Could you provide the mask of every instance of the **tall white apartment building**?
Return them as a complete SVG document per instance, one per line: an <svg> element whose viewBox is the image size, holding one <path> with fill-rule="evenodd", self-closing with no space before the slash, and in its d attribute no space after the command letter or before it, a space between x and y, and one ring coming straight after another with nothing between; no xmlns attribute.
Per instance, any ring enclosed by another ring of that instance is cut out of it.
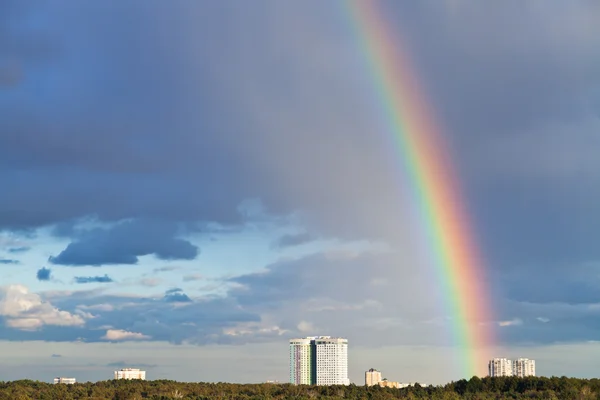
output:
<svg viewBox="0 0 600 400"><path fill-rule="evenodd" d="M306 385L314 384L312 379L313 375L312 351L312 342L311 338L303 338L301 339L294 339L290 340L290 382L297 385L301 384Z"/></svg>
<svg viewBox="0 0 600 400"><path fill-rule="evenodd" d="M145 380L145 376L146 372L139 369L129 368L125 368L117 371L114 371L114 379L120 379L131 380L136 379Z"/></svg>
<svg viewBox="0 0 600 400"><path fill-rule="evenodd" d="M335 338L328 336L317 336L290 340L290 382L294 384L329 385L349 385L348 372L348 343L347 339L341 338Z"/></svg>
<svg viewBox="0 0 600 400"><path fill-rule="evenodd" d="M372 368L365 372L365 385L368 386L373 386L378 385L381 381L382 383L382 377L381 372L375 369Z"/></svg>
<svg viewBox="0 0 600 400"><path fill-rule="evenodd" d="M513 368L512 370L513 365L511 361L505 358L495 358L490 360L488 365L489 375L490 377L509 376L513 376Z"/></svg>
<svg viewBox="0 0 600 400"><path fill-rule="evenodd" d="M513 362L513 375L519 377L535 376L535 360L531 360L526 358L519 358Z"/></svg>
<svg viewBox="0 0 600 400"><path fill-rule="evenodd" d="M342 338L320 337L315 340L316 350L316 385L349 385L348 372L348 343L347 339Z"/></svg>

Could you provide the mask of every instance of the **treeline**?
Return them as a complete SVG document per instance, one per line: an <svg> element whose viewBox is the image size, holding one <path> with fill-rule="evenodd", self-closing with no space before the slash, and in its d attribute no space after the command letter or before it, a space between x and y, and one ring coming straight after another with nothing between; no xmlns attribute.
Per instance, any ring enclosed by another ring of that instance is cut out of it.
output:
<svg viewBox="0 0 600 400"><path fill-rule="evenodd" d="M155 400L178 399L206 400L210 399L227 400L233 399L246 400L292 399L299 400L323 399L330 400L342 399L371 400L404 399L457 400L461 399L478 400L497 399L600 400L600 380L596 379L589 380L561 377L546 378L542 377L518 378L513 377L499 378L473 378L469 380L462 380L450 383L444 386L414 387L399 389L358 386L296 386L288 384L249 384L211 383L185 383L165 380L149 381L135 381L115 380L92 383L80 383L72 385L61 384L57 385L28 380L8 382L0 382L0 400L132 400L151 399Z"/></svg>

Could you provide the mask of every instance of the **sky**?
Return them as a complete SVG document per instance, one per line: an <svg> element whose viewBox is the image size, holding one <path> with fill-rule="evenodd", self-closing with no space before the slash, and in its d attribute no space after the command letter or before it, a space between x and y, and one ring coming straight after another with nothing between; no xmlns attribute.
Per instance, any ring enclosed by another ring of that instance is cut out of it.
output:
<svg viewBox="0 0 600 400"><path fill-rule="evenodd" d="M245 382L288 381L288 339L299 336L329 335L349 338L349 379L362 385L365 369L378 368L390 380L439 384L462 378L454 363L459 355L451 340L452 315L447 314L439 282L420 239L411 186L405 181L401 153L392 146L362 39L344 1L160 1L156 0L43 2L4 0L0 4L0 342L2 380L26 378L49 381L56 376L74 376L80 381L111 379L113 370L125 366L146 368L148 379ZM403 44L440 125L460 181L473 232L483 258L497 340L489 350L498 356L536 358L538 375L598 377L600 317L600 59L600 3L593 0L565 1L381 0L378 5Z"/></svg>

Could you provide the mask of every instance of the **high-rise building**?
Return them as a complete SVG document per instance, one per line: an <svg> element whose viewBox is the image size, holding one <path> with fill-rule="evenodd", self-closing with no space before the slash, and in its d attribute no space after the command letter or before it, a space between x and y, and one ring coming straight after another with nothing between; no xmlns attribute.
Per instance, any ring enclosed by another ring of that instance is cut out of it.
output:
<svg viewBox="0 0 600 400"><path fill-rule="evenodd" d="M368 386L372 386L377 385L382 381L382 377L381 372L375 369L372 368L365 372L365 385Z"/></svg>
<svg viewBox="0 0 600 400"><path fill-rule="evenodd" d="M503 358L496 358L489 361L488 367L489 371L489 376L493 377L504 376L513 376L520 377L535 376L535 360L531 360L526 358L520 358L514 361Z"/></svg>
<svg viewBox="0 0 600 400"><path fill-rule="evenodd" d="M348 372L348 341L344 338L320 337L315 339L316 351L316 385L349 385Z"/></svg>
<svg viewBox="0 0 600 400"><path fill-rule="evenodd" d="M511 361L505 358L495 358L490 360L488 365L489 375L490 377L509 376L513 376L512 366L513 366Z"/></svg>
<svg viewBox="0 0 600 400"><path fill-rule="evenodd" d="M76 382L76 378L59 377L55 377L57 378L54 378L54 384L75 384Z"/></svg>
<svg viewBox="0 0 600 400"><path fill-rule="evenodd" d="M294 384L339 385L349 385L347 363L348 365L348 356L347 349L348 343L347 339L341 338L335 338L328 336L317 336L290 340L290 382Z"/></svg>
<svg viewBox="0 0 600 400"><path fill-rule="evenodd" d="M294 339L290 340L290 382L294 384L302 384L309 385L315 383L312 378L314 374L313 371L313 363L312 361L313 347L311 338L303 338L301 339Z"/></svg>
<svg viewBox="0 0 600 400"><path fill-rule="evenodd" d="M136 379L145 380L145 376L146 372L139 369L129 368L125 368L117 371L114 371L114 379L122 379L129 380Z"/></svg>
<svg viewBox="0 0 600 400"><path fill-rule="evenodd" d="M535 376L535 360L531 360L526 358L520 358L513 362L513 375L519 377Z"/></svg>

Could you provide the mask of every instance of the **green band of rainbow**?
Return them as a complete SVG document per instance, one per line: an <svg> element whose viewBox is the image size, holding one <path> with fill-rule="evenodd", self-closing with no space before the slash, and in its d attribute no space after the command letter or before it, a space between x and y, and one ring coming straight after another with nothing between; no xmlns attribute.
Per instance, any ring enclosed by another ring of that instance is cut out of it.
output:
<svg viewBox="0 0 600 400"><path fill-rule="evenodd" d="M409 60L402 48L399 37L393 33L378 7L379 1L371 0L348 0L349 10L358 28L360 41L368 60L377 94L385 111L386 125L395 142L405 171L409 176L420 212L427 243L433 254L434 266L445 301L446 311L451 319L453 340L461 355L459 360L464 376L485 375L487 365L486 348L493 344L491 308L483 268L473 236L470 222L465 211L460 182L456 175L440 130L419 86L416 73L412 70Z"/></svg>

